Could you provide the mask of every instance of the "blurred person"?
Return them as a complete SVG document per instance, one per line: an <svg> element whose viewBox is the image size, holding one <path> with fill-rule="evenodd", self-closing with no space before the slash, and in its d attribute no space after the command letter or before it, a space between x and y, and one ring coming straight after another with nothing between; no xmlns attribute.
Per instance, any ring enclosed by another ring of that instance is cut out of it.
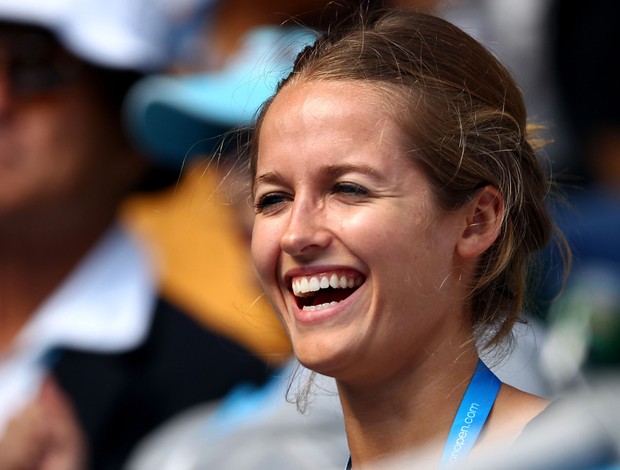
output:
<svg viewBox="0 0 620 470"><path fill-rule="evenodd" d="M481 44L445 20L413 12L389 11L357 23L351 28L334 28L299 55L292 71L260 111L253 137L250 172L256 213L252 239L252 257L265 292L285 326L298 360L309 369L336 378L351 455L348 468L368 468L385 458L413 448L440 443L433 451L433 467L457 465L491 447L495 441L513 442L549 402L501 382L480 358L484 350L501 351L522 311L528 262L552 238L555 229L545 206L550 186L531 139L523 98L509 72Z"/></svg>
<svg viewBox="0 0 620 470"><path fill-rule="evenodd" d="M118 224L118 207L129 192L159 182L160 172L130 144L121 123L121 105L127 91L140 77L168 65L167 40L156 6L150 2L26 1L0 0L0 254L0 404L0 461L4 468L52 468L64 461L66 468L118 469L135 442L158 424L191 405L219 398L241 382L263 383L272 371L256 354L215 329L206 329L162 296L147 253L139 239Z"/></svg>

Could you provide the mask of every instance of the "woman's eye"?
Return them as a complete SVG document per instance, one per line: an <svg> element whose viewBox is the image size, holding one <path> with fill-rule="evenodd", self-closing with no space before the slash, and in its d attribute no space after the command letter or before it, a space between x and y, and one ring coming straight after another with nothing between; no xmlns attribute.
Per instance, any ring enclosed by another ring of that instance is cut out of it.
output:
<svg viewBox="0 0 620 470"><path fill-rule="evenodd" d="M256 213L259 213L273 209L279 205L291 199L288 195L281 193L268 193L258 198L257 202L255 204L255 209Z"/></svg>
<svg viewBox="0 0 620 470"><path fill-rule="evenodd" d="M359 184L347 182L340 182L342 183L337 183L334 187L333 191L336 193L340 193L357 196L364 196L369 194L368 190Z"/></svg>

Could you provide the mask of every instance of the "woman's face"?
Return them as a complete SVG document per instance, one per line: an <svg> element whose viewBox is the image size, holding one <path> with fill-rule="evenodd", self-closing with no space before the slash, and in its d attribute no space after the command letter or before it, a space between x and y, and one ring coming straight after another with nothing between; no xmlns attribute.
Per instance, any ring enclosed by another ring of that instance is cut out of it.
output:
<svg viewBox="0 0 620 470"><path fill-rule="evenodd" d="M383 95L368 85L346 81L316 82L310 81L287 85L274 100L266 114L260 133L255 188L256 215L252 243L253 260L266 292L289 334L296 354L302 363L313 370L345 380L380 380L383 375L398 373L421 359L421 354L431 354L463 328L463 297L460 293L455 244L466 223L461 213L441 211L434 202L429 181L405 153L401 132L386 110Z"/></svg>

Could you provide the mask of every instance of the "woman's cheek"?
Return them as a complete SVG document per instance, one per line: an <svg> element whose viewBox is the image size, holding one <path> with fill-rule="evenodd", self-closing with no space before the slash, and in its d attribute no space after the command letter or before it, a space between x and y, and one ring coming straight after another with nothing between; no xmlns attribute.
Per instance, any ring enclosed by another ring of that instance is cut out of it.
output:
<svg viewBox="0 0 620 470"><path fill-rule="evenodd" d="M264 281L264 262L265 264L264 258L266 250L264 244L265 240L263 240L261 225L261 222L255 221L253 230L252 234L251 247L251 254L253 263L262 284Z"/></svg>
<svg viewBox="0 0 620 470"><path fill-rule="evenodd" d="M276 275L276 267L280 251L278 234L274 227L266 221L262 220L255 220L251 245L251 253L254 265L257 272L265 289L267 289L268 284L277 284Z"/></svg>

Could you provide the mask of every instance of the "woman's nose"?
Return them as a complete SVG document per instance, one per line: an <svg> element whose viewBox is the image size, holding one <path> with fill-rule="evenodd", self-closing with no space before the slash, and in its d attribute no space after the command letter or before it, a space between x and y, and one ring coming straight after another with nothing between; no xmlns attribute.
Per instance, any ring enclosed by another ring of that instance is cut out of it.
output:
<svg viewBox="0 0 620 470"><path fill-rule="evenodd" d="M317 253L329 246L332 240L332 236L328 226L324 208L309 201L305 201L295 200L291 209L288 220L280 241L282 250L292 256L308 256Z"/></svg>

